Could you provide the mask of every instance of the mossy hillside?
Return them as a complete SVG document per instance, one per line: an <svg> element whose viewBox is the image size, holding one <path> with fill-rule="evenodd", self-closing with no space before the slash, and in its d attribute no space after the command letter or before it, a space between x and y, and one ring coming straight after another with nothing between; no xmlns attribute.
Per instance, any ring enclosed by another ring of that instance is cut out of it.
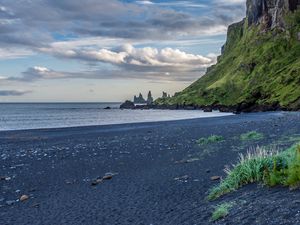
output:
<svg viewBox="0 0 300 225"><path fill-rule="evenodd" d="M166 99L158 99L155 103L160 104L201 105L199 106L212 105L217 105L234 106L243 103L262 105L280 104L280 106L295 109L300 107L300 42L297 38L300 27L300 9L286 16L286 30L284 31L277 29L264 32L262 26L254 26L248 27L246 20L230 26L228 32L228 36L222 56L220 56L217 64L208 69L207 73L197 81L187 88L173 97Z"/></svg>

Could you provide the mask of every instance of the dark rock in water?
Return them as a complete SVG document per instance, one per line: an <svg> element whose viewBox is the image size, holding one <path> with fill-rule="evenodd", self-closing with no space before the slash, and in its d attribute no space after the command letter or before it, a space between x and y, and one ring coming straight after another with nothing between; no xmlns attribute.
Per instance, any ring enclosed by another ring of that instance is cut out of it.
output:
<svg viewBox="0 0 300 225"><path fill-rule="evenodd" d="M122 104L121 103L120 109L134 109L135 108L135 104L131 101L127 100Z"/></svg>
<svg viewBox="0 0 300 225"><path fill-rule="evenodd" d="M106 107L103 109L108 110L112 109L110 108L112 107Z"/></svg>
<svg viewBox="0 0 300 225"><path fill-rule="evenodd" d="M202 111L207 112L212 112L213 111L211 107L206 107L202 109L204 110Z"/></svg>
<svg viewBox="0 0 300 225"><path fill-rule="evenodd" d="M140 93L138 97L134 96L134 104L145 104L148 102L142 97L144 96Z"/></svg>
<svg viewBox="0 0 300 225"><path fill-rule="evenodd" d="M152 96L152 94L150 90L148 93L147 101L147 105L149 105L153 104L154 100Z"/></svg>

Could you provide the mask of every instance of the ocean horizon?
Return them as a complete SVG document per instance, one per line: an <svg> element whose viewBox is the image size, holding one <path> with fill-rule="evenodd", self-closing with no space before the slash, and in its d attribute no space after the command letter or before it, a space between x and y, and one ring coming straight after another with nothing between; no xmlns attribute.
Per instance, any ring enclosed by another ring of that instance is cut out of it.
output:
<svg viewBox="0 0 300 225"><path fill-rule="evenodd" d="M0 103L0 131L19 130L51 128L79 127L83 126L106 125L132 123L149 122L166 121L198 118L211 117L215 117L233 115L230 113L222 113L217 111L206 113L200 110L124 110L118 109L121 103L117 102L75 102L29 102L25 103L19 102L11 103ZM110 109L104 109L108 107Z"/></svg>

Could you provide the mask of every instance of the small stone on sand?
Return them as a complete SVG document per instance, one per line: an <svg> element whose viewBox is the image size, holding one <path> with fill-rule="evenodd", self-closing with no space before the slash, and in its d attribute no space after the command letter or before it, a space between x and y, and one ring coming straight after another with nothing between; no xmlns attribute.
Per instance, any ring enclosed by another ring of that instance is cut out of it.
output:
<svg viewBox="0 0 300 225"><path fill-rule="evenodd" d="M216 181L221 179L221 177L219 176L212 176L211 179L212 181Z"/></svg>
<svg viewBox="0 0 300 225"><path fill-rule="evenodd" d="M27 195L23 195L20 197L20 201L23 202L29 199L29 196Z"/></svg>

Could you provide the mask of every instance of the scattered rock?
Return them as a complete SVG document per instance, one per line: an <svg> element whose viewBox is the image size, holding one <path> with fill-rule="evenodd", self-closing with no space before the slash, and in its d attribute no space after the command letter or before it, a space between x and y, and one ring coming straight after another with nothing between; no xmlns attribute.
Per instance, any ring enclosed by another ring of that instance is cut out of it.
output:
<svg viewBox="0 0 300 225"><path fill-rule="evenodd" d="M116 174L117 176L117 173L107 172L109 173L104 173L106 174L102 177L99 177L93 180L91 184L93 186L95 186L101 183L105 180L111 180Z"/></svg>
<svg viewBox="0 0 300 225"><path fill-rule="evenodd" d="M104 180L101 179L95 179L97 180L93 180L91 184L93 186L95 186L99 184Z"/></svg>
<svg viewBox="0 0 300 225"><path fill-rule="evenodd" d="M7 181L11 180L11 177L4 176L0 176L0 181Z"/></svg>
<svg viewBox="0 0 300 225"><path fill-rule="evenodd" d="M192 159L183 160L175 161L175 164L179 164L190 163L201 160L198 158L190 158Z"/></svg>
<svg viewBox="0 0 300 225"><path fill-rule="evenodd" d="M109 174L102 177L104 178L101 179L105 180L109 180L113 178L113 175Z"/></svg>
<svg viewBox="0 0 300 225"><path fill-rule="evenodd" d="M20 197L20 201L23 202L29 199L29 196L27 195L23 195Z"/></svg>
<svg viewBox="0 0 300 225"><path fill-rule="evenodd" d="M221 177L219 176L213 176L210 178L212 181L216 181L221 179Z"/></svg>
<svg viewBox="0 0 300 225"><path fill-rule="evenodd" d="M184 175L184 176L174 178L174 180L179 181L185 181L189 179L189 176L188 175Z"/></svg>
<svg viewBox="0 0 300 225"><path fill-rule="evenodd" d="M38 190L35 188L31 188L30 187L29 192L34 192Z"/></svg>
<svg viewBox="0 0 300 225"><path fill-rule="evenodd" d="M10 206L14 204L15 202L15 200L9 200L5 202L7 203L6 204Z"/></svg>
<svg viewBox="0 0 300 225"><path fill-rule="evenodd" d="M65 180L65 183L69 185L77 183L76 182L76 180Z"/></svg>
<svg viewBox="0 0 300 225"><path fill-rule="evenodd" d="M34 208L39 208L40 206L40 204L38 203L36 203L31 206Z"/></svg>
<svg viewBox="0 0 300 225"><path fill-rule="evenodd" d="M113 178L113 176L117 175L117 173L107 172L109 173L105 173L105 175L101 178L104 180L109 180Z"/></svg>

